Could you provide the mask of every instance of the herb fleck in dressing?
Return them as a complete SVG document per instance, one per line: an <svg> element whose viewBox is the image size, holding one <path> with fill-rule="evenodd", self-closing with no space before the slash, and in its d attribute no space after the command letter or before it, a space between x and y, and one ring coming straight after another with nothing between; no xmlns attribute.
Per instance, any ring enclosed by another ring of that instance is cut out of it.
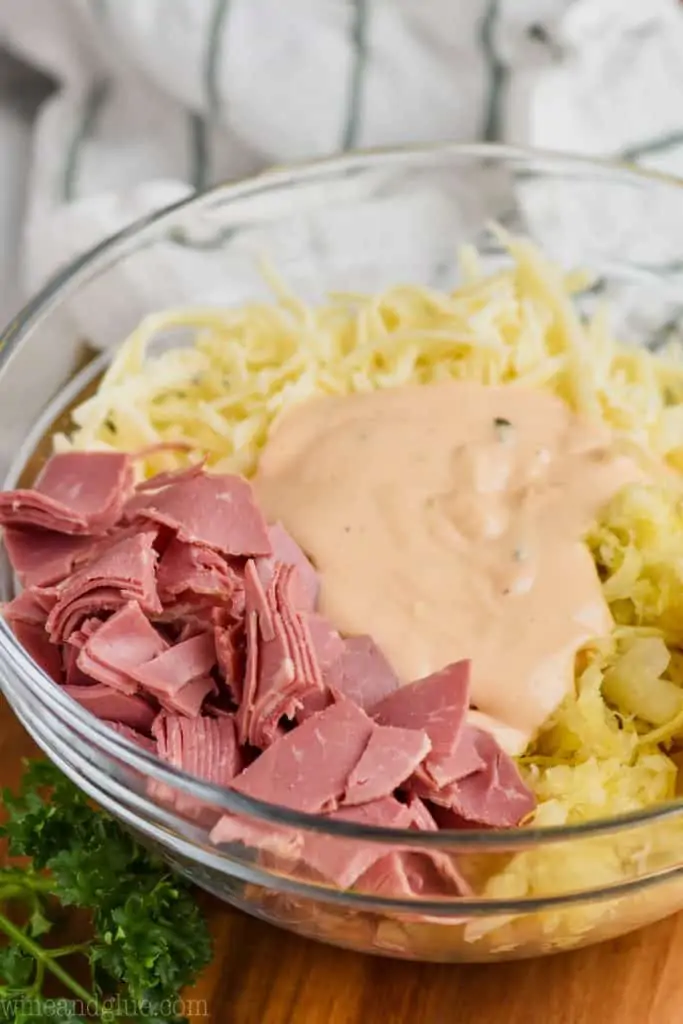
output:
<svg viewBox="0 0 683 1024"><path fill-rule="evenodd" d="M290 410L275 427L263 454L254 483L259 501L270 520L280 520L311 557L321 573L321 611L345 634L372 634L403 681L415 680L460 658L472 658L472 700L490 728L504 730L508 748L521 749L572 688L574 654L590 637L610 631L612 622L590 554L581 539L602 505L624 484L640 476L631 460L612 453L609 431L579 419L557 397L541 390L451 382L425 387L414 386L343 397L318 398Z"/></svg>

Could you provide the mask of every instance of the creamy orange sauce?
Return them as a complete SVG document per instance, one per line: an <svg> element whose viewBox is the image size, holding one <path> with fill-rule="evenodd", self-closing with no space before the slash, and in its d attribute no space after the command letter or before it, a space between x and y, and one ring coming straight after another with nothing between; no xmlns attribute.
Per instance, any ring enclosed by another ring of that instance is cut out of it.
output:
<svg viewBox="0 0 683 1024"><path fill-rule="evenodd" d="M631 460L611 453L608 429L579 420L560 400L545 391L457 382L425 387L416 386L357 395L315 399L291 410L276 424L262 456L254 485L267 518L281 521L308 554L321 574L321 611L345 634L370 633L404 682L420 678L459 658L472 658L472 701L481 724L500 732L508 750L520 751L572 687L575 652L591 637L609 632L613 623L590 555L581 538L603 504L623 485L639 475Z"/></svg>

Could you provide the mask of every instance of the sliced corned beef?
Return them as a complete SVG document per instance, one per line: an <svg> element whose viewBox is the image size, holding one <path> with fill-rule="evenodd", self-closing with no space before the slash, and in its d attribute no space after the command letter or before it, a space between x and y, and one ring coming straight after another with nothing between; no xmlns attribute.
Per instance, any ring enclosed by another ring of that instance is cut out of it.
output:
<svg viewBox="0 0 683 1024"><path fill-rule="evenodd" d="M245 641L246 647L245 670L243 683L240 693L237 687L234 696L239 705L236 718L240 742L245 745L248 741L249 732L258 683L259 622L257 612L251 609L247 590L247 604L245 622Z"/></svg>
<svg viewBox="0 0 683 1024"><path fill-rule="evenodd" d="M137 695L128 695L103 684L98 683L90 686L73 686L65 685L62 690L97 717L109 721L116 721L147 734L157 713L149 703Z"/></svg>
<svg viewBox="0 0 683 1024"><path fill-rule="evenodd" d="M291 828L279 827L242 816L224 815L213 828L209 839L215 844L241 843L258 851L262 862L269 867L285 870L295 867L297 876L307 873L312 877L334 883L341 888L350 888L369 866L387 853L387 846L355 839L307 832L296 832ZM341 809L326 816L333 820L348 821L370 826L402 829L411 827L411 816L407 808L390 796L364 805Z"/></svg>
<svg viewBox="0 0 683 1024"><path fill-rule="evenodd" d="M305 618L311 638L318 663L324 676L327 671L344 653L346 649L346 642L324 617L314 612L306 614Z"/></svg>
<svg viewBox="0 0 683 1024"><path fill-rule="evenodd" d="M375 861L357 880L355 886L358 891L379 896L401 899L419 898L426 899L451 898L470 894L471 889L460 874L450 858L443 854L426 851L395 851Z"/></svg>
<svg viewBox="0 0 683 1024"><path fill-rule="evenodd" d="M122 509L133 491L134 477L132 460L129 455L116 452L70 452L55 455L47 462L35 484L35 490L61 503L85 519L89 533L101 534L118 522Z"/></svg>
<svg viewBox="0 0 683 1024"><path fill-rule="evenodd" d="M375 705L371 710L372 715L380 724L426 730L432 744L432 756L436 758L449 757L456 752L469 704L469 662L461 661L429 676L401 687Z"/></svg>
<svg viewBox="0 0 683 1024"><path fill-rule="evenodd" d="M76 563L85 560L93 547L94 541L90 537L61 534L48 530L15 528L4 529L3 540L10 562L20 581L24 587L45 586L61 582L72 570Z"/></svg>
<svg viewBox="0 0 683 1024"><path fill-rule="evenodd" d="M105 723L117 733L131 742L141 747L150 753L157 754L157 744L156 739L146 736L124 724L114 721L106 721Z"/></svg>
<svg viewBox="0 0 683 1024"><path fill-rule="evenodd" d="M64 680L67 685L72 686L87 686L95 684L97 681L82 671L77 664L80 649L70 641L77 635L79 631L75 631L72 635L69 642L62 645L62 658L64 670ZM52 645L55 650L59 650L58 645Z"/></svg>
<svg viewBox="0 0 683 1024"><path fill-rule="evenodd" d="M414 730L375 725L363 754L349 776L342 803L347 806L365 803L391 795L412 775L431 750L431 743L427 734L422 730Z"/></svg>
<svg viewBox="0 0 683 1024"><path fill-rule="evenodd" d="M330 688L345 695L367 711L373 708L399 688L399 680L382 652L371 637L363 635L345 638L343 653L328 669L325 674L325 684ZM383 724L402 725L398 722L387 722Z"/></svg>
<svg viewBox="0 0 683 1024"><path fill-rule="evenodd" d="M335 808L344 794L349 776L360 759L373 729L373 722L350 701L342 700L309 719L275 741L233 781L233 788L246 795L260 800L311 813L317 813Z"/></svg>
<svg viewBox="0 0 683 1024"><path fill-rule="evenodd" d="M145 507L137 509L137 516L161 523L176 531L180 540L209 547L228 556L248 557L271 554L271 547L264 518L254 502L251 486L245 479L232 475L207 475L191 476L177 481L159 491L149 493Z"/></svg>
<svg viewBox="0 0 683 1024"><path fill-rule="evenodd" d="M248 562L245 571L245 597L247 613L247 672L238 721L242 741L257 747L266 747L278 733L278 723L283 716L292 719L300 707L303 698L310 694L323 692L322 676L308 626L308 614L298 611L298 571L295 566L276 563L265 592L252 562ZM255 636L249 626L253 616L258 626ZM255 641L258 649L252 650Z"/></svg>
<svg viewBox="0 0 683 1024"><path fill-rule="evenodd" d="M137 602L133 601L127 604L92 633L85 641L77 660L78 668L93 679L126 693L134 693L139 687L134 673L138 667L162 654L169 646L150 623Z"/></svg>
<svg viewBox="0 0 683 1024"><path fill-rule="evenodd" d="M103 620L96 617L91 617L82 622L80 628L72 633L69 639L69 645L81 650L89 639L103 624Z"/></svg>
<svg viewBox="0 0 683 1024"><path fill-rule="evenodd" d="M82 671L78 666L77 661L80 653L87 641L103 624L103 620L93 617L83 621L79 629L72 632L67 643L61 646L63 664L66 684L71 685L92 685L98 681Z"/></svg>
<svg viewBox="0 0 683 1024"><path fill-rule="evenodd" d="M156 695L161 705L165 710L183 715L190 718L197 718L202 711L204 702L207 697L216 695L218 691L216 684L212 677L207 675L192 680L173 693L157 693ZM155 695L155 691L150 689L150 694Z"/></svg>
<svg viewBox="0 0 683 1024"><path fill-rule="evenodd" d="M214 624L214 640L219 667L228 688L233 698L236 702L241 701L245 671L245 632L243 623L239 622L234 624L226 626L219 624Z"/></svg>
<svg viewBox="0 0 683 1024"><path fill-rule="evenodd" d="M272 556L259 558L257 562L257 569L263 585L267 586L271 579L276 561L288 565L294 565L297 569L301 587L303 607L311 611L316 607L319 589L319 577L313 566L297 544L280 522L268 526L268 534L272 549Z"/></svg>
<svg viewBox="0 0 683 1024"><path fill-rule="evenodd" d="M344 638L338 647L328 641L326 664L322 665L324 689L322 694L312 693L305 698L302 707L297 716L300 721L329 704L332 699L332 692L343 694L367 712L399 687L399 680L381 651L369 636L362 635ZM314 626L312 632L316 649L321 648L322 630ZM336 648L336 657L331 657Z"/></svg>
<svg viewBox="0 0 683 1024"><path fill-rule="evenodd" d="M60 608L57 618L52 621L51 639L56 643L70 640L74 633L79 631L85 618L92 617L118 611L127 601L123 599L120 590L110 587L96 587Z"/></svg>
<svg viewBox="0 0 683 1024"><path fill-rule="evenodd" d="M272 869L286 870L296 866L299 860L303 842L301 833L252 818L225 814L215 824L208 839L215 845L226 845L236 843L250 848L258 852L261 863Z"/></svg>
<svg viewBox="0 0 683 1024"><path fill-rule="evenodd" d="M164 712L154 721L153 734L157 741L159 756L177 768L206 781L222 786L228 786L232 779L242 770L243 758L237 740L234 716L187 718Z"/></svg>
<svg viewBox="0 0 683 1024"><path fill-rule="evenodd" d="M303 839L300 854L301 860L318 875L344 889L351 888L375 861L385 856L391 848L386 845L355 839L348 839L339 836L305 833ZM330 820L354 822L367 826L383 828L407 829L411 827L412 817L408 809L392 796L387 796L369 803L338 810L328 815Z"/></svg>
<svg viewBox="0 0 683 1024"><path fill-rule="evenodd" d="M136 493L145 493L151 491L158 491L170 485L179 483L200 476L204 471L205 459L200 460L202 461L181 469L162 472L149 479L139 482L135 488Z"/></svg>
<svg viewBox="0 0 683 1024"><path fill-rule="evenodd" d="M242 578L226 561L221 555L204 546L184 542L175 538L170 543L160 559L157 575L158 592L162 603L166 605L179 599L187 602L193 598L211 598L212 605L225 605L232 609L235 619L240 619L244 605L244 584Z"/></svg>
<svg viewBox="0 0 683 1024"><path fill-rule="evenodd" d="M67 534L102 534L117 522L123 507L133 490L133 472L130 457L119 453L85 452L70 452L53 456L46 464L33 489L19 489L0 494L0 524L7 526L35 527Z"/></svg>
<svg viewBox="0 0 683 1024"><path fill-rule="evenodd" d="M57 592L51 588L41 589L43 588L34 587L24 591L3 607L3 616L11 626L18 621L28 622L45 625L48 616L57 601Z"/></svg>
<svg viewBox="0 0 683 1024"><path fill-rule="evenodd" d="M411 783L417 793L430 802L433 815L441 828L459 828L475 825L502 828L519 824L535 808L535 799L532 792L524 782L514 762L498 745L493 737L481 730L477 730L477 747L484 763L484 768L439 790L424 789L420 784Z"/></svg>
<svg viewBox="0 0 683 1024"><path fill-rule="evenodd" d="M132 675L142 687L158 696L171 696L197 678L208 675L216 664L216 652L212 635L208 633L202 633L170 647L166 644L154 655L143 661L138 661Z"/></svg>
<svg viewBox="0 0 683 1024"><path fill-rule="evenodd" d="M455 751L451 754L430 756L420 770L420 777L424 779L426 785L440 788L463 779L484 767L484 761L477 744L477 737L479 730L465 723L460 733Z"/></svg>
<svg viewBox="0 0 683 1024"><path fill-rule="evenodd" d="M51 643L45 631L44 624L38 624L17 619L13 622L12 627L13 632L19 642L37 665L52 679L60 684L64 678L64 672L60 648Z"/></svg>
<svg viewBox="0 0 683 1024"><path fill-rule="evenodd" d="M436 822L426 806L419 797L412 793L408 795L407 807L412 816L412 822L411 827L426 831L434 831L438 830L438 826Z"/></svg>
<svg viewBox="0 0 683 1024"><path fill-rule="evenodd" d="M52 639L57 642L68 639L70 632L80 624L78 617L86 617L89 599L93 598L90 613L105 609L116 610L132 600L139 603L143 611L152 614L161 612L161 607L156 588L155 571L157 555L153 545L156 538L156 530L145 530L135 535L116 539L58 588L58 599L48 618L47 627Z"/></svg>

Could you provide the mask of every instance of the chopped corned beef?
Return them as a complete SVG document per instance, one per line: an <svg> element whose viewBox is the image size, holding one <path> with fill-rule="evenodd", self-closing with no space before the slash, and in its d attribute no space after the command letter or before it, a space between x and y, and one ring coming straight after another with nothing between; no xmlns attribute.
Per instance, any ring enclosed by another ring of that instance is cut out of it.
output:
<svg viewBox="0 0 683 1024"><path fill-rule="evenodd" d="M477 735L479 730L466 723L460 733L455 751L451 754L439 755L431 755L425 762L420 771L420 777L424 779L426 784L439 788L463 779L484 767L484 761L477 745Z"/></svg>
<svg viewBox="0 0 683 1024"><path fill-rule="evenodd" d="M372 715L380 724L426 730L432 744L432 757L446 757L455 753L464 724L469 702L469 662L462 661L450 665L438 672L402 687L383 699L371 709Z"/></svg>
<svg viewBox="0 0 683 1024"><path fill-rule="evenodd" d="M59 647L52 644L45 630L44 624L19 620L13 622L13 633L36 664L54 681L60 683L64 680L64 671Z"/></svg>
<svg viewBox="0 0 683 1024"><path fill-rule="evenodd" d="M201 475L204 471L205 459L201 461L181 469L162 472L149 479L142 481L137 484L135 489L136 493L143 493L151 491L158 491L172 484L176 484L186 480L194 478Z"/></svg>
<svg viewBox="0 0 683 1024"><path fill-rule="evenodd" d="M276 523L268 527L268 535L272 549L272 556L259 558L256 565L261 580L264 586L268 585L272 576L276 562L295 566L298 570L298 575L301 585L302 603L305 608L312 610L316 607L319 589L319 579L316 571L298 545L285 529L281 523Z"/></svg>
<svg viewBox="0 0 683 1024"><path fill-rule="evenodd" d="M45 586L61 582L72 570L76 563L85 560L95 543L91 537L67 535L42 529L7 527L3 533L4 542L10 562L20 581L24 587Z"/></svg>
<svg viewBox="0 0 683 1024"><path fill-rule="evenodd" d="M534 809L535 801L533 794L522 778L513 760L498 745L491 735L477 729L477 747L484 763L484 768L439 790L424 789L418 784L415 789L419 795L430 802L432 811L439 827L455 829L473 825L502 828L517 825Z"/></svg>
<svg viewBox="0 0 683 1024"><path fill-rule="evenodd" d="M377 860L356 881L357 891L380 896L402 899L419 898L426 899L451 898L470 894L471 890L451 860L444 854L425 851L394 851Z"/></svg>
<svg viewBox="0 0 683 1024"><path fill-rule="evenodd" d="M3 614L6 620L12 625L17 621L30 622L45 625L48 616L57 601L57 594L55 589L34 587L21 593L4 607Z"/></svg>
<svg viewBox="0 0 683 1024"><path fill-rule="evenodd" d="M140 733L126 725L116 721L107 721L104 722L120 735L151 753L157 753L157 744L156 739L151 738Z"/></svg>
<svg viewBox="0 0 683 1024"><path fill-rule="evenodd" d="M245 632L243 623L239 622L232 625L224 626L220 624L214 624L214 640L218 662L225 683L233 698L237 702L241 701L245 671Z"/></svg>
<svg viewBox="0 0 683 1024"><path fill-rule="evenodd" d="M156 715L156 711L148 702L136 695L128 695L103 684L96 683L90 686L72 686L66 685L62 688L70 696L98 718L119 722L143 733L148 733Z"/></svg>
<svg viewBox="0 0 683 1024"><path fill-rule="evenodd" d="M335 663L344 654L346 643L337 632L322 615L312 612L305 616L316 657L324 677L331 665ZM355 701L360 706L364 706L359 701ZM345 693L340 688L340 692Z"/></svg>
<svg viewBox="0 0 683 1024"><path fill-rule="evenodd" d="M165 710L178 713L190 718L195 718L200 715L205 699L210 696L215 696L218 692L216 684L212 677L207 675L192 680L173 693L156 692L150 687L149 692L158 699L161 705Z"/></svg>
<svg viewBox="0 0 683 1024"><path fill-rule="evenodd" d="M254 502L251 485L239 476L202 474L190 476L175 482L157 492L149 492L147 503L135 513L139 517L161 523L176 531L180 541L207 546L227 556L248 557L271 554L271 547L264 518Z"/></svg>
<svg viewBox="0 0 683 1024"><path fill-rule="evenodd" d="M434 831L438 830L438 825L421 799L414 794L408 794L407 806L412 815L412 822L411 826L420 830L425 830Z"/></svg>
<svg viewBox="0 0 683 1024"><path fill-rule="evenodd" d="M276 563L265 591L252 563L248 562L245 571L245 597L247 613L247 671L238 720L241 740L257 747L265 747L274 740L281 717L293 718L307 694L323 692L322 676L308 625L308 614L298 610L300 590L298 571L295 566ZM255 631L250 625L254 617L258 627Z"/></svg>
<svg viewBox="0 0 683 1024"><path fill-rule="evenodd" d="M343 700L326 709L277 739L233 781L233 788L248 796L301 811L317 813L335 808L344 794L349 777L361 756L373 729L373 721L351 702Z"/></svg>
<svg viewBox="0 0 683 1024"><path fill-rule="evenodd" d="M238 745L234 717L224 716L213 718L203 716L191 719L164 712L154 721L153 734L157 741L159 757L191 775L220 786L228 786L233 778L240 772L243 764L243 757Z"/></svg>
<svg viewBox="0 0 683 1024"><path fill-rule="evenodd" d="M349 776L343 800L345 806L370 802L383 797L399 788L416 770L431 750L431 743L425 731L375 725L362 756Z"/></svg>
<svg viewBox="0 0 683 1024"><path fill-rule="evenodd" d="M241 577L222 556L208 548L197 544L186 543L176 538L171 541L160 559L157 575L158 593L164 605L180 600L188 601L194 598L211 597L211 605L225 605L234 609L235 619L239 618L242 612L244 601L243 593L244 585Z"/></svg>
<svg viewBox="0 0 683 1024"><path fill-rule="evenodd" d="M169 646L150 623L137 602L132 601L96 629L85 641L77 660L78 668L91 678L126 693L134 693L139 689L134 670L167 650Z"/></svg>
<svg viewBox="0 0 683 1024"><path fill-rule="evenodd" d="M333 692L343 694L367 711L399 688L399 680L379 648L369 636L360 635L342 639L335 658L328 657L327 663L322 665L324 688L323 694L311 694L304 701L298 716L299 721L328 705L331 701ZM320 642L312 630L316 647ZM328 655L332 655L332 645L327 650Z"/></svg>
<svg viewBox="0 0 683 1024"><path fill-rule="evenodd" d="M300 856L303 862L321 877L344 889L353 886L361 875L375 862L386 855L389 848L385 845L356 839L346 839L339 836L310 833L304 835ZM330 820L353 822L367 826L401 829L411 828L412 817L408 809L391 795L387 796L362 805L341 809L329 814Z"/></svg>
<svg viewBox="0 0 683 1024"><path fill-rule="evenodd" d="M40 528L66 534L102 534L119 520L124 505L133 490L133 472L130 457L117 453L92 453L71 452L53 456L46 464L33 489L19 489L0 494L0 525Z"/></svg>
<svg viewBox="0 0 683 1024"><path fill-rule="evenodd" d="M58 598L48 618L47 627L52 639L57 642L68 639L70 632L80 624L79 618L87 617L83 613L89 599L94 598L91 613L102 609L117 610L130 601L138 601L143 611L153 614L162 611L157 592L155 571L157 556L153 546L156 538L156 530L146 530L114 541L57 588Z"/></svg>
<svg viewBox="0 0 683 1024"><path fill-rule="evenodd" d="M158 696L172 696L193 680L208 675L216 664L216 652L212 635L208 633L201 633L193 637L170 647L165 643L160 653L137 663L132 675L142 687Z"/></svg>

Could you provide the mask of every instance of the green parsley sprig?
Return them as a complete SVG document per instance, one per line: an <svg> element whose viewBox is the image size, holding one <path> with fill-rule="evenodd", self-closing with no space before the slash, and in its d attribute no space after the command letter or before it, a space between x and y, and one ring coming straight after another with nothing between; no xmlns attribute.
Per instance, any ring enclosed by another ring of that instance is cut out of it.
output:
<svg viewBox="0 0 683 1024"><path fill-rule="evenodd" d="M12 864L0 870L0 932L7 940L0 948L0 1019L15 1024L78 1024L95 1019L106 1024L145 1020L145 1024L176 1024L183 1019L158 1010L176 1003L180 990L193 982L212 956L208 927L187 883L171 873L164 861L141 845L108 814L93 807L85 795L49 762L28 761L19 793L2 790L6 821L0 833L7 838L10 856L30 859L27 866ZM53 946L47 941L60 906L88 911L92 935L77 945ZM64 965L66 957L82 955L89 964L90 985L85 987ZM67 996L58 1007L43 994L50 975L60 984Z"/></svg>

